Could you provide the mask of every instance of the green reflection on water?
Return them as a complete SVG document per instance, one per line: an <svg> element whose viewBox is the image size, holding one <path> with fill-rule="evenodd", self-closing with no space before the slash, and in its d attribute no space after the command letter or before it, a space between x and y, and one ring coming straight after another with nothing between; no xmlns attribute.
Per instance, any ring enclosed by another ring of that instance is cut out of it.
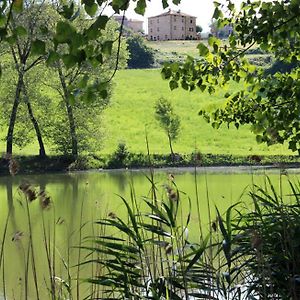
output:
<svg viewBox="0 0 300 300"><path fill-rule="evenodd" d="M4 269L0 270L0 290L4 290L3 275L5 279L5 292L8 299L25 299L25 275L28 248L29 244L29 234L25 200L18 187L24 181L28 182L38 190L46 190L52 200L52 207L48 210L42 210L37 200L30 203L30 213L32 225L34 249L34 256L41 299L50 299L48 290L51 287L46 285L50 276L45 248L45 240L43 232L43 217L48 239L53 240L55 231L55 251L50 256L56 263L53 271L58 278L67 279L67 273L66 266L68 266L71 277L76 278L79 251L75 246L80 245L80 221L82 213L82 221L85 225L81 233L82 237L90 236L97 233L98 228L93 226L93 221L105 216L112 212L121 217L125 217L125 209L118 195L122 196L130 201L131 186L138 200L143 196L150 197L151 185L146 177L150 171L110 171L108 172L88 172L64 174L32 175L0 178L0 197L1 201L0 220L0 239L1 241L6 219L10 211L10 216L4 251ZM241 200L250 204L248 193L255 184L262 186L266 184L265 170L255 172L250 169L242 173L240 169L224 169L225 173L218 169L203 170L195 175L192 169L183 169L181 170L164 170L156 171L154 176L159 197L164 197L166 192L164 187L168 182L168 174L173 173L178 190L185 192L190 197L192 204L192 214L189 232L191 240L197 240L199 236L196 197L196 181L199 194L200 215L202 223L207 227L208 219L208 202L210 206L212 218L215 218L215 205L222 212L229 206ZM267 173L274 185L279 188L280 177L282 180L282 188L284 194L287 189L287 176L280 176L279 171ZM29 265L28 280L28 299L36 299L36 295L32 273L31 265ZM90 291L88 285L81 285L79 299L83 299ZM80 267L80 278L88 277L92 270L86 267ZM188 207L187 196L182 195L183 216L187 211ZM11 241L17 232L22 233L18 241ZM72 281L72 289L76 295L76 282ZM85 253L80 252L80 260L84 259ZM294 181L296 175L292 174L289 178Z"/></svg>

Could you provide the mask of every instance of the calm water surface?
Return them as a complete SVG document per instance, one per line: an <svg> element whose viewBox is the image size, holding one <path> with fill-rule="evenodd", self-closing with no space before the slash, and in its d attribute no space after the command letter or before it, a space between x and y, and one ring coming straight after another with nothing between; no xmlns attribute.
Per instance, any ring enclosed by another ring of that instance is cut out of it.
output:
<svg viewBox="0 0 300 300"><path fill-rule="evenodd" d="M76 266L79 260L84 260L86 254L76 248L80 243L81 237L86 237L95 234L100 234L97 227L93 226L92 222L113 212L121 217L126 214L120 195L129 200L132 190L142 205L142 196L150 196L151 185L148 179L149 171L107 171L99 172L93 171L64 174L23 175L12 177L0 177L0 198L1 202L0 219L0 241L2 241L6 221L9 214L7 233L3 254L3 261L0 271L0 290L9 299L24 300L27 292L29 299L37 299L33 278L32 259L35 263L39 289L40 299L50 299L48 291L49 287L48 280L50 275L45 247L48 241L55 242L55 250L51 252L51 261L55 260L54 272L56 277L64 280L68 278L67 269L73 278L76 278L78 269ZM199 206L203 225L208 223L208 202L214 218L216 205L223 212L228 206L241 200L250 204L248 193L253 188L253 184L266 185L266 173L277 188L281 187L284 193L288 193L288 179L293 181L297 180L299 170L288 170L288 176L281 176L278 170L265 171L264 169L211 168L198 171L196 177L193 169L162 170L156 171L154 177L159 197L165 197L165 187L169 182L169 173L173 174L178 190L186 192L182 196L184 214L188 206L184 202L188 203L188 195L192 203L192 219L190 229L191 239L197 239L197 232L193 232L192 227L198 224L196 209L196 182L199 195ZM30 233L25 199L23 194L18 187L24 182L28 182L37 190L45 190L51 198L52 202L50 209L42 210L38 200L29 203L29 211L31 223L34 256L28 254ZM81 284L79 299L83 299L89 292L88 285ZM88 277L91 270L81 267L79 277L83 278ZM77 299L76 290L76 281L71 288L74 292L74 299Z"/></svg>

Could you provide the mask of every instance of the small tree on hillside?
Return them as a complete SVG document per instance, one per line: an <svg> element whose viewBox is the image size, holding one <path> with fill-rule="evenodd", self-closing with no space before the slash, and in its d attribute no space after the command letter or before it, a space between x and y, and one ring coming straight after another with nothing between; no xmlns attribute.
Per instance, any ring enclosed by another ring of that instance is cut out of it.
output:
<svg viewBox="0 0 300 300"><path fill-rule="evenodd" d="M166 133L168 137L170 150L171 152L172 159L174 159L174 153L172 145L172 142L178 137L180 129L180 119L178 115L174 113L174 111L172 105L170 101L162 97L160 98L159 98L155 105L155 118L159 121L160 125L164 130Z"/></svg>

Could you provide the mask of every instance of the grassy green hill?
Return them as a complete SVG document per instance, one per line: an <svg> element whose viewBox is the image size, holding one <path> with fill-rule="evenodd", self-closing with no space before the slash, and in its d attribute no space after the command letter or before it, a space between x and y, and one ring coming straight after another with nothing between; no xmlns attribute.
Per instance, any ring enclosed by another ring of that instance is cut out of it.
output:
<svg viewBox="0 0 300 300"><path fill-rule="evenodd" d="M254 136L250 131L248 126L243 127L238 130L234 128L228 129L225 126L218 130L214 129L208 124L198 115L198 111L203 108L212 109L223 104L224 100L223 96L225 92L220 90L214 96L198 91L190 92L180 89L169 91L168 82L161 79L160 70L123 70L118 73L115 79L115 86L114 93L110 107L104 112L104 122L107 134L103 150L106 153L112 152L117 146L118 142L123 141L132 152L146 152L145 136L147 131L151 152L156 153L167 153L169 150L166 136L159 126L154 117L154 103L160 97L165 97L172 100L176 113L180 116L182 127L181 133L177 141L174 146L175 152L187 153L192 152L196 147L201 151L206 153L246 155L251 154L291 154L284 146L275 146L269 147L257 144ZM233 85L227 89L237 89L237 86Z"/></svg>
<svg viewBox="0 0 300 300"><path fill-rule="evenodd" d="M196 148L204 153L241 155L258 154L272 155L276 154L283 155L292 153L284 146L278 145L270 147L263 145L258 145L248 126L243 127L238 130L234 128L229 129L225 126L218 130L214 129L198 115L199 110L204 108L211 109L223 104L224 100L223 96L226 91L218 91L214 96L198 91L190 92L180 89L170 91L167 81L162 80L158 69L148 70L123 70L118 72L114 82L114 90L110 106L104 111L103 122L98 126L104 126L105 137L103 141L99 143L99 153L108 154L115 150L119 142L125 142L131 152L147 152L145 138L147 132L151 153L169 153L168 142L166 136L154 118L154 103L160 97L165 97L172 100L175 111L181 118L182 129L179 137L174 146L175 151L181 153L191 153ZM15 149L15 154L37 154L38 148L36 144L32 144L21 150ZM4 153L5 147L3 139L0 145L0 151ZM3 138L7 132L5 128L0 131ZM56 154L50 151L52 145L47 145L48 153ZM226 89L237 89L237 85L232 85Z"/></svg>

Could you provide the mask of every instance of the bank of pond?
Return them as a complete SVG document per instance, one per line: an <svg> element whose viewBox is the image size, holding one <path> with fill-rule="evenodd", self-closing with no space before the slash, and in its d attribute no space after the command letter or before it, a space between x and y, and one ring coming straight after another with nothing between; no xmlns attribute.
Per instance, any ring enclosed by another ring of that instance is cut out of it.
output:
<svg viewBox="0 0 300 300"><path fill-rule="evenodd" d="M37 156L22 156L4 157L0 158L0 175L7 175L12 173L20 174L49 173L88 170L115 169L140 169L145 168L184 167L199 167L222 166L269 166L277 168L296 168L300 166L300 158L296 155L249 155L245 156L233 155L225 155L195 152L188 154L182 154L176 153L172 155L168 154L152 154L148 155L143 153L129 153L126 148L119 147L116 151L109 155L95 155L91 154L74 157L70 155L59 155L43 157ZM15 170L10 170L12 165Z"/></svg>
<svg viewBox="0 0 300 300"><path fill-rule="evenodd" d="M298 169L267 169L262 167L219 168L167 168L159 170L117 170L6 176L0 177L0 197L1 201L0 220L0 291L5 299L151 299L247 299L258 296L287 293L298 295L297 281L291 285L300 270L298 263L299 244L300 221L295 221L299 208ZM274 272L283 278L272 277ZM263 267L265 274L260 276Z"/></svg>

